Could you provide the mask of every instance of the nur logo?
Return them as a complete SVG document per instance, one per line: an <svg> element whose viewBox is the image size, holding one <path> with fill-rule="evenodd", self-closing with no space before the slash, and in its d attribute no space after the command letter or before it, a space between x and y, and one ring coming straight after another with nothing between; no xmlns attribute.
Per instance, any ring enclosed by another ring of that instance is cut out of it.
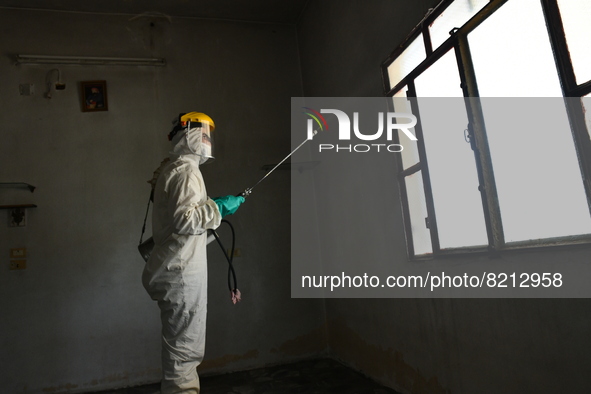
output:
<svg viewBox="0 0 591 394"><path fill-rule="evenodd" d="M328 124L325 118L322 114L332 114L336 116L338 123L338 139L341 141L350 141L352 137L352 132L357 139L364 141L374 141L381 138L385 129L387 141L392 141L394 130L400 130L410 141L417 141L417 138L408 130L417 125L417 117L410 113L385 112L378 112L378 131L369 134L361 133L359 126L359 113L354 111L352 125L348 114L343 111L336 109L321 109L317 111L311 108L303 107L306 111L303 113L310 117L307 123L307 139L311 140L318 131L328 130ZM382 147L389 152L399 152L403 150L403 146L399 144L384 144L374 143L372 144L339 145L327 144L319 144L319 151L328 150L355 152L365 153L376 149L379 153ZM397 123L398 120L403 120L405 119L411 120L406 123Z"/></svg>

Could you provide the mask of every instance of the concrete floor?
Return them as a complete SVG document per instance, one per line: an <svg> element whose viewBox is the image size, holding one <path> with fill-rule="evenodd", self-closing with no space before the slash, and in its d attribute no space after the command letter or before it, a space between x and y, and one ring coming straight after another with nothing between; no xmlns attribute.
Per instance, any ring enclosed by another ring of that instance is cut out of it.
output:
<svg viewBox="0 0 591 394"><path fill-rule="evenodd" d="M296 363L229 374L201 377L202 394L294 394L298 393L315 394L327 394L331 393L348 394L399 394L395 391L379 385L355 371L333 360L327 359L306 361ZM155 394L159 392L159 383L151 385L100 392L100 394Z"/></svg>

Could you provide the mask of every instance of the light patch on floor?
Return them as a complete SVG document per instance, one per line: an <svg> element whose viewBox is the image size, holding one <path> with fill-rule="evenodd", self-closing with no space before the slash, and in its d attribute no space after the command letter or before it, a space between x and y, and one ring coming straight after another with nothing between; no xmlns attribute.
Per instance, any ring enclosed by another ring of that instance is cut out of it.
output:
<svg viewBox="0 0 591 394"><path fill-rule="evenodd" d="M401 389L412 394L448 394L451 392L440 385L436 377L424 377L418 369L405 362L403 354L391 348L384 348L368 343L342 321L332 321L331 326L339 328L330 331L330 347L332 356L365 374L380 380L392 383Z"/></svg>
<svg viewBox="0 0 591 394"><path fill-rule="evenodd" d="M204 360L198 368L199 372L211 370L216 370L221 369L231 363L234 363L238 361L257 358L259 355L259 350L253 349L241 355L227 355L214 359Z"/></svg>
<svg viewBox="0 0 591 394"><path fill-rule="evenodd" d="M276 347L271 350L272 353L280 353L293 356L312 355L316 355L325 353L327 349L327 338L326 334L327 326L324 325L308 333L284 342L280 346Z"/></svg>

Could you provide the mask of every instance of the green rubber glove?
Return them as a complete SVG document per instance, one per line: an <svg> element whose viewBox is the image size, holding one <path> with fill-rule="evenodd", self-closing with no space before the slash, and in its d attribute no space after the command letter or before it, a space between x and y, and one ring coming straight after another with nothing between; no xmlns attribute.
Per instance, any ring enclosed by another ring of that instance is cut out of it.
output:
<svg viewBox="0 0 591 394"><path fill-rule="evenodd" d="M228 195L223 197L217 197L212 199L217 205L222 217L233 214L237 211L239 207L245 200L245 198L241 196Z"/></svg>

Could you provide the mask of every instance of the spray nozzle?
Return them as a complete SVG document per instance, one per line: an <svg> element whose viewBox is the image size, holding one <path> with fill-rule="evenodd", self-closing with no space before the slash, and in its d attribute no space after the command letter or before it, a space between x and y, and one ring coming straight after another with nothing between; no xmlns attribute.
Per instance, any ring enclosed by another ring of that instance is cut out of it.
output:
<svg viewBox="0 0 591 394"><path fill-rule="evenodd" d="M248 188L246 189L242 192L237 195L238 196L244 197L244 198L248 197L251 193L252 192L252 188Z"/></svg>

